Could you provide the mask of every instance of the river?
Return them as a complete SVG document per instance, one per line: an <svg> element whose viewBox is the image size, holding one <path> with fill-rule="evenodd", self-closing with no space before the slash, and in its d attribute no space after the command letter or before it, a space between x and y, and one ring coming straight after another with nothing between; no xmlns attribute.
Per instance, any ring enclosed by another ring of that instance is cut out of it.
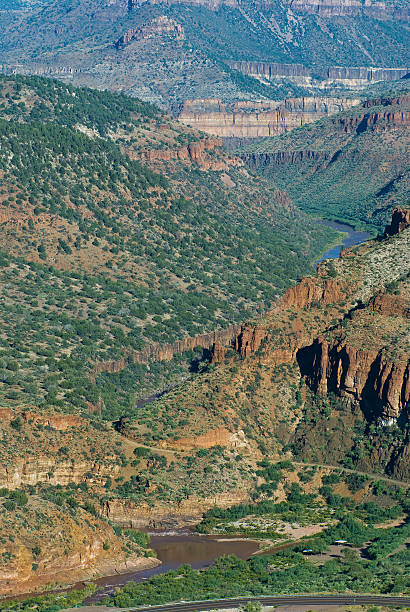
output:
<svg viewBox="0 0 410 612"><path fill-rule="evenodd" d="M158 559L162 562L160 566L146 570L102 578L95 581L99 588L98 592L86 600L85 604L89 605L104 598L117 588L131 581L141 582L155 575L177 568L181 565L187 563L196 569L206 567L212 564L216 558L226 555L233 554L243 559L247 559L258 550L258 542L251 540L227 539L219 539L214 536L203 536L187 532L178 533L151 534L150 545L156 552Z"/></svg>
<svg viewBox="0 0 410 612"><path fill-rule="evenodd" d="M219 540L215 537L197 535L193 533L181 532L179 533L151 534L150 546L155 550L158 558L162 562L160 566L146 570L102 578L96 581L99 588L98 592L87 600L87 605L97 601L113 592L115 588L122 586L130 581L141 582L155 575L177 568L182 564L188 563L194 568L202 568L211 565L218 557L229 554L234 554L243 559L247 559L258 550L257 542L250 540L237 540L231 539ZM370 238L370 234L364 231L358 231L346 224L327 220L316 221L344 234L340 243L327 250L315 263L315 268L320 261L327 259L338 258L343 249L362 243ZM156 400L163 393L139 401L138 406Z"/></svg>
<svg viewBox="0 0 410 612"><path fill-rule="evenodd" d="M346 235L341 239L341 243L334 246L327 250L315 263L315 268L318 263L326 259L331 259L338 258L342 250L349 247L357 245L369 239L370 235L368 232L355 230L352 226L340 222L325 220L318 220L317 222L335 230L343 233Z"/></svg>

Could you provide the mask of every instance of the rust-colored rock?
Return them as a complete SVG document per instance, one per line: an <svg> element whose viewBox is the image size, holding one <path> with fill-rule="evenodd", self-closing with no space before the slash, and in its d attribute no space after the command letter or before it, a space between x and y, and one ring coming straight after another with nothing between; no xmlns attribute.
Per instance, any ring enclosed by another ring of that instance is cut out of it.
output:
<svg viewBox="0 0 410 612"><path fill-rule="evenodd" d="M218 427L220 428L209 431L205 434L194 437L187 437L181 438L169 443L169 448L194 449L198 449L211 448L215 446L222 446L228 448L242 448L248 445L243 430L233 433L229 431L224 427Z"/></svg>
<svg viewBox="0 0 410 612"><path fill-rule="evenodd" d="M243 357L247 357L258 350L261 346L263 342L267 337L267 332L265 328L260 326L253 326L243 325L240 332L235 339L235 350Z"/></svg>
<svg viewBox="0 0 410 612"><path fill-rule="evenodd" d="M28 411L21 414L25 422L29 422L34 425L38 424L44 426L48 426L58 431L65 431L72 428L81 428L86 426L86 421L81 417L74 415L64 414L44 415Z"/></svg>
<svg viewBox="0 0 410 612"><path fill-rule="evenodd" d="M305 278L301 282L287 290L280 304L281 308L303 308L311 305L315 302L323 305L338 302L343 298L343 290L339 282L335 279ZM318 272L320 275L320 268Z"/></svg>
<svg viewBox="0 0 410 612"><path fill-rule="evenodd" d="M212 363L216 363L221 362L224 360L226 353L226 347L225 347L218 341L216 341L213 345L211 353L212 353L211 362Z"/></svg>
<svg viewBox="0 0 410 612"><path fill-rule="evenodd" d="M408 318L410 317L410 312L409 308L410 306L408 297L406 296L385 293L381 293L371 299L369 305L372 311L382 313L388 316L404 316Z"/></svg>
<svg viewBox="0 0 410 612"><path fill-rule="evenodd" d="M394 235L400 233L410 225L410 209L399 208L395 208L392 213L392 220L390 225L386 229L386 235Z"/></svg>
<svg viewBox="0 0 410 612"><path fill-rule="evenodd" d="M370 412L370 417L380 417L386 420L396 420L405 410L410 399L410 372L408 363L393 362L382 350L376 351L357 348L349 345L345 341L331 345L323 338L318 338L312 345L299 351L299 362L301 366L302 373L306 375L308 384L317 392L325 394L329 391L336 391L343 395L351 396L355 399L364 402L365 409Z"/></svg>

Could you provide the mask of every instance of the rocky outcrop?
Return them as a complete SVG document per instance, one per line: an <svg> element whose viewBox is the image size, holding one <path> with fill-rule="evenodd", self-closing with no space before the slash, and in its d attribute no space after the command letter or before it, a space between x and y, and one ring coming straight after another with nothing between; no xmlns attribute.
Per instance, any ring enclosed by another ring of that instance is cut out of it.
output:
<svg viewBox="0 0 410 612"><path fill-rule="evenodd" d="M182 42L185 38L185 31L181 24L174 20L164 15L162 15L152 20L149 24L147 24L136 28L132 28L125 32L116 42L114 46L118 49L120 49L134 40L148 40L155 37L167 36L172 38L177 42Z"/></svg>
<svg viewBox="0 0 410 612"><path fill-rule="evenodd" d="M359 114L349 117L342 117L335 120L339 122L343 130L348 133L355 131L359 133L362 133L368 130L378 131L379 130L403 127L407 129L410 125L410 111L403 110L395 112L390 111L373 113Z"/></svg>
<svg viewBox="0 0 410 612"><path fill-rule="evenodd" d="M345 290L338 280L334 279L330 279L305 278L301 282L287 290L280 304L280 308L294 308L301 309L314 303L324 305L338 302L343 300L345 295ZM318 271L320 276L321 271L319 266Z"/></svg>
<svg viewBox="0 0 410 612"><path fill-rule="evenodd" d="M344 17L354 17L358 15L384 20L393 19L408 20L409 14L408 8L400 6L398 2L395 6L382 1L370 0L332 0L288 0L290 6L293 11L299 13L306 13L319 16L323 18Z"/></svg>
<svg viewBox="0 0 410 612"><path fill-rule="evenodd" d="M362 349L349 345L346 341L332 345L323 338L319 338L310 346L299 350L298 359L302 373L313 390L322 394L326 394L330 391L338 392L341 396L351 396L355 399L361 401L365 410L370 418L380 418L385 421L396 420L405 412L410 398L410 367L408 363L392 362L385 354L383 350L377 351Z"/></svg>
<svg viewBox="0 0 410 612"><path fill-rule="evenodd" d="M236 335L234 346L236 351L243 357L248 357L259 349L268 336L267 331L263 326L254 325L256 326L243 325L237 337Z"/></svg>
<svg viewBox="0 0 410 612"><path fill-rule="evenodd" d="M403 316L410 319L409 301L406 296L384 293L380 293L372 298L369 303L370 309L374 312L381 313L386 316Z"/></svg>
<svg viewBox="0 0 410 612"><path fill-rule="evenodd" d="M266 101L262 102L239 102L229 106L224 105L220 99L211 99L187 100L183 105L179 117L181 122L211 134L226 138L262 138L280 134L326 116L354 106L360 100L350 99L303 97L287 99L281 102Z"/></svg>
<svg viewBox="0 0 410 612"><path fill-rule="evenodd" d="M325 162L329 160L331 156L328 152L322 151L303 150L299 151L278 151L258 153L259 152L247 153L241 154L241 158L250 169L256 169L273 165L288 164L297 164L311 161L319 163Z"/></svg>
<svg viewBox="0 0 410 612"><path fill-rule="evenodd" d="M246 447L248 444L243 429L233 433L224 427L220 427L198 436L186 437L180 438L168 444L168 448L191 450L212 448L216 446L221 446L232 449L240 449Z"/></svg>
<svg viewBox="0 0 410 612"><path fill-rule="evenodd" d="M395 105L399 106L405 104L410 104L410 95L403 95L395 97L382 97L364 101L361 105L365 108L370 108L376 106L395 106Z"/></svg>
<svg viewBox="0 0 410 612"><path fill-rule="evenodd" d="M151 163L155 163L159 161L170 162L174 161L183 162L190 164L195 163L199 165L202 170L218 171L227 169L231 166L239 166L244 164L238 157L232 158L227 157L215 159L210 158L206 153L218 148L222 147L222 140L219 138L209 138L198 141L177 149L146 149L139 152L135 152L131 150L127 150L127 155L132 159L137 159Z"/></svg>
<svg viewBox="0 0 410 612"><path fill-rule="evenodd" d="M28 411L21 413L24 421L33 425L40 425L52 428L58 431L65 431L74 428L85 428L87 422L82 418L75 415L64 414L44 415Z"/></svg>
<svg viewBox="0 0 410 612"><path fill-rule="evenodd" d="M108 456L104 462L97 462L86 460L75 460L44 456L39 456L35 458L25 457L13 458L12 462L2 464L0 468L0 487L5 487L11 490L44 482L50 485L58 485L65 486L72 482L78 484L87 479L90 483L103 484L108 476L113 477L119 473L120 467L116 458Z"/></svg>
<svg viewBox="0 0 410 612"><path fill-rule="evenodd" d="M3 559L8 559L7 563L0 566L0 596L14 596L25 593L50 588L58 583L66 585L104 575L110 575L149 568L159 564L159 560L146 558L137 553L126 555L121 542L115 535L112 528L106 522L89 514L78 508L74 517L64 510L42 500L30 498L29 504L25 506L24 521L17 524L18 516L16 520L16 529L10 542L2 538L0 550ZM2 512L4 522L0 522L0 528L6 528L7 514ZM40 552L34 555L33 550L35 546Z"/></svg>
<svg viewBox="0 0 410 612"><path fill-rule="evenodd" d="M408 9L398 4L394 5L378 0L349 0L285 0L289 10L293 13L306 13L324 18L343 17L353 17L361 15L382 20L392 19L407 20L409 13ZM166 4L171 5L184 4L202 7L213 11L218 10L222 7L241 8L241 0L121 0L128 5L128 10L133 10L146 3L155 4ZM268 12L277 6L277 0L254 0L250 2L259 10Z"/></svg>
<svg viewBox="0 0 410 612"><path fill-rule="evenodd" d="M135 363L147 363L153 361L170 361L177 354L199 347L206 349L210 348L217 343L228 344L240 329L240 325L232 325L222 330L218 330L208 333L186 338L171 344L162 344L156 343L149 345L141 351L135 351L128 356ZM128 362L127 357L123 357L118 360L108 361L96 364L93 370L95 374L105 372L116 373L126 368Z"/></svg>
<svg viewBox="0 0 410 612"><path fill-rule="evenodd" d="M246 491L235 491L218 494L205 498L191 497L182 500L178 503L158 503L153 507L143 504L134 503L127 500L118 499L108 500L103 504L102 513L104 517L121 525L139 529L172 529L184 527L196 524L202 517L205 511L215 506L227 508L233 505L249 501L249 496Z"/></svg>
<svg viewBox="0 0 410 612"><path fill-rule="evenodd" d="M154 5L159 4L176 5L181 4L185 4L192 5L205 8L214 11L220 9L223 5L232 8L237 8L240 0L128 0L128 9L132 10L148 2Z"/></svg>
<svg viewBox="0 0 410 612"><path fill-rule="evenodd" d="M407 68L356 67L329 67L325 68L315 67L314 71L300 64L284 64L265 62L229 61L230 67L247 75L262 80L269 81L284 78L291 80L300 85L307 85L317 77L320 79L320 86L325 87L330 85L339 83L349 87L364 87L372 83L380 81L390 81L399 79L405 76L408 72Z"/></svg>
<svg viewBox="0 0 410 612"><path fill-rule="evenodd" d="M392 220L390 225L386 229L386 235L392 235L400 233L410 225L410 209L397 208L392 211Z"/></svg>

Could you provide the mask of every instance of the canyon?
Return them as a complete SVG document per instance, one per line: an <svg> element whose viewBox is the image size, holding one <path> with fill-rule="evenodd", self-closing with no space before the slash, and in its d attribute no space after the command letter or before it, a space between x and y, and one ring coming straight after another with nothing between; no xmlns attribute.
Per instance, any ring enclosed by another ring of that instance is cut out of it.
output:
<svg viewBox="0 0 410 612"><path fill-rule="evenodd" d="M285 192L246 169L246 159L224 154L220 136L206 137L146 104L119 95L69 87L55 80L2 77L1 163L2 251L0 258L3 327L1 361L0 456L0 593L21 592L156 564L139 529L192 527L215 503L225 508L272 494L268 474L260 470L260 461L296 463L284 469L272 499L285 501L294 484L324 503L321 477L343 469L368 473L367 497L378 478L389 487L409 478L408 402L410 394L407 338L409 305L409 208L395 207L385 234L342 252L340 258L312 265L330 244L328 230L294 207ZM376 137L375 150L387 136L390 144L381 154L399 159L393 138L408 129L408 100L381 94L372 101L294 130L292 146L285 146L289 133L279 134L278 164L337 163L343 156L325 148L315 130L329 121L341 138ZM288 114L326 112L339 103L329 98L324 106L311 96L283 101ZM304 462L316 465L317 478L306 486ZM316 135L305 148L305 129ZM32 168L35 150L43 165ZM324 142L337 139L328 131ZM237 106L247 113L249 102ZM36 183L26 180L35 171Z"/></svg>
<svg viewBox="0 0 410 612"><path fill-rule="evenodd" d="M79 85L121 91L154 103L176 114L186 100L221 99L224 104L305 97L335 97L346 98L377 82L401 79L408 73L409 58L405 43L408 32L408 7L399 2L347 0L270 0L245 2L241 0L112 0L107 3L94 0L80 3L67 13L57 2L44 3L40 10L35 4L20 13L1 11L4 39L0 54L0 70L9 74L33 74L53 77Z"/></svg>
<svg viewBox="0 0 410 612"><path fill-rule="evenodd" d="M156 560L144 558L142 551L123 557L121 543L105 519L127 528L170 529L195 525L205 510L217 505L225 509L235 503L247 503L253 486L256 461L267 454L278 459L291 456L297 461L312 460L312 448L318 453L318 462L337 465L355 443L347 429L341 446L335 446L334 417L340 420L340 411L326 419L314 411L314 421L303 429L312 399L334 394L344 409L343 417L346 429L361 425L384 427L392 432L407 419L410 396L408 354L402 341L403 330L408 328L410 305L407 279L410 223L409 209L395 209L384 239L343 251L340 260L320 262L317 273L292 286L272 309L259 320L164 347L149 348L143 359L168 359L177 351L198 345L211 347L211 369L165 395L149 407L161 424L165 417L179 423L169 436L159 434L147 447L140 422L125 418L111 432L74 414L64 415L30 409L20 413L23 434L34 440L38 432L45 432L47 449L70 446L71 450L33 458L23 455L19 430L13 430L17 412L6 409L1 412L3 430L20 441L12 445L19 454L0 473L0 485L10 490L31 487L28 513L40 510L62 534L52 555L40 553L33 571L29 535L22 531L18 557L0 572L0 593L5 594L39 588L53 580L64 581L155 566ZM359 459L354 468L405 480L409 477L408 440L380 445L381 433L370 435L371 451ZM78 509L75 521L64 516L65 508L59 509L32 493L51 486L81 491L81 500L99 500L98 515L92 518L93 534L88 527L86 510ZM162 472L147 472L142 469L162 462L171 465L178 460L178 472L172 478L173 498L161 499ZM116 483L144 488L140 502L106 485L114 477ZM203 468L216 462L223 452L231 466L216 474ZM287 473L277 492L277 500L285 499L285 487L298 480ZM148 457L131 469L132 460L142 443ZM189 491L185 485L191 452L196 459L195 474L191 474ZM321 455L320 436L329 431L333 442L326 447L326 457ZM98 458L81 459L80 450L90 447ZM48 533L39 531L41 550L48 549ZM293 456L281 446L293 438L295 447ZM122 365L102 364L101 371L118 370ZM301 404L294 405L294 387L300 389ZM63 564L59 563L62 546L70 547ZM198 490L191 488L196 478L207 478ZM120 455L107 455L107 439ZM182 409L188 420L182 424L176 415ZM320 467L320 475L333 471L330 465ZM381 328L391 334L389 341L376 330ZM251 385L253 390L249 399L243 391ZM193 403L194 411L185 410ZM263 439L265 451L259 450Z"/></svg>
<svg viewBox="0 0 410 612"><path fill-rule="evenodd" d="M376 97L365 101L345 111L302 126L299 130L253 142L245 142L238 151L246 166L267 178L286 191L293 201L304 210L346 222L357 227L358 222L373 226L381 232L389 221L392 209L407 204L407 155L408 131L410 124L410 99L406 82L402 82L402 93ZM351 180L345 181L348 172Z"/></svg>

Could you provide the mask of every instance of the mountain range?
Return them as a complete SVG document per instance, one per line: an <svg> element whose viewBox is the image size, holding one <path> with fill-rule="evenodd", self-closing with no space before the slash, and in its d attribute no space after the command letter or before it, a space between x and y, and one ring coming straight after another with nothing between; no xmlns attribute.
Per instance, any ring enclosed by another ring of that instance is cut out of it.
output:
<svg viewBox="0 0 410 612"><path fill-rule="evenodd" d="M122 91L178 112L179 105L187 99L221 98L225 101L275 99L354 88L382 78L398 78L406 74L409 61L406 41L408 34L408 1L384 2L379 1L311 0L234 1L218 2L211 0L158 1L98 0L49 0L38 3L25 3L20 11L6 5L1 11L0 63L5 71L49 75L77 84ZM379 73L373 67L396 69Z"/></svg>

